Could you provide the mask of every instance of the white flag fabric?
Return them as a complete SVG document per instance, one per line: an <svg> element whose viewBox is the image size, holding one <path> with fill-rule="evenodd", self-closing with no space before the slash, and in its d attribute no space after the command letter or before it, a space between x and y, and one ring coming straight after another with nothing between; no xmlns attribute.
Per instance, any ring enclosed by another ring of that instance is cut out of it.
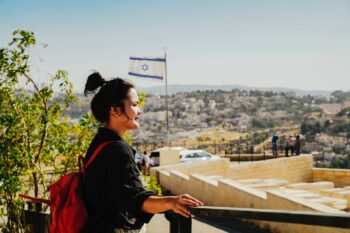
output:
<svg viewBox="0 0 350 233"><path fill-rule="evenodd" d="M138 77L155 79L162 80L163 80L164 77L165 65L166 60L163 58L148 58L130 57L129 66L129 75Z"/></svg>

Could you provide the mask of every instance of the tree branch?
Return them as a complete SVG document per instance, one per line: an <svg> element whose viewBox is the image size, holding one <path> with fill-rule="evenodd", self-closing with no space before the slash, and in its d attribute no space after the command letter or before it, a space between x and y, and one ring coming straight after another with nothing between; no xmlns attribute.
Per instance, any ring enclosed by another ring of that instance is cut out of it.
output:
<svg viewBox="0 0 350 233"><path fill-rule="evenodd" d="M45 97L41 94L39 89L35 82L34 81L28 74L24 73L22 73L33 85L35 89L41 98L44 106L44 111L45 111L44 115L46 118L44 124L43 132L42 132L40 144L38 152L36 156L35 155L34 163L36 163L39 161L41 152L43 147L44 141L46 136L47 128L47 120L48 114L47 103Z"/></svg>

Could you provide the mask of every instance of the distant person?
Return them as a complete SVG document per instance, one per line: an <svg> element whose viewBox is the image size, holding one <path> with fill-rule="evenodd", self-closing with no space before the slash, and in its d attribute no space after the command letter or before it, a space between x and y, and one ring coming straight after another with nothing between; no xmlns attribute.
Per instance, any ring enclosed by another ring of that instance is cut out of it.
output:
<svg viewBox="0 0 350 233"><path fill-rule="evenodd" d="M93 93L95 94L90 105L94 116L102 125L93 139L85 156L85 162L89 160L95 150L104 143L109 143L100 152L85 172L82 195L90 218L81 233L91 232L98 233L132 233L140 232L141 228L145 223L149 222L154 213L160 213L168 210L172 210L177 213L185 217L189 217L191 213L186 206L201 206L204 204L187 194L176 196L156 196L154 192L148 191L144 188L135 161L135 152L123 138L128 130L140 129L139 119L141 115L141 110L139 107L139 99L136 91L134 85L117 77L106 82L98 72L95 72L88 77L84 91L85 95Z"/></svg>
<svg viewBox="0 0 350 233"><path fill-rule="evenodd" d="M281 135L283 136L280 136L279 143L279 149L281 154L283 155L283 147L285 143L286 139L285 135Z"/></svg>
<svg viewBox="0 0 350 233"><path fill-rule="evenodd" d="M295 149L295 153L296 155L300 155L301 144L300 135L297 135L296 138L294 147Z"/></svg>
<svg viewBox="0 0 350 233"><path fill-rule="evenodd" d="M279 156L278 155L278 151L277 142L279 138L278 136L274 134L272 137L272 152L275 157Z"/></svg>
<svg viewBox="0 0 350 233"><path fill-rule="evenodd" d="M288 153L291 148L293 142L292 141L292 136L288 136L290 137L286 139L285 144L285 156L288 157Z"/></svg>
<svg viewBox="0 0 350 233"><path fill-rule="evenodd" d="M144 151L141 161L141 167L143 174L147 175L149 173L150 163L150 158L146 151Z"/></svg>
<svg viewBox="0 0 350 233"><path fill-rule="evenodd" d="M295 152L295 144L296 138L292 136L290 138L290 146L289 147L291 151L291 155L293 156Z"/></svg>

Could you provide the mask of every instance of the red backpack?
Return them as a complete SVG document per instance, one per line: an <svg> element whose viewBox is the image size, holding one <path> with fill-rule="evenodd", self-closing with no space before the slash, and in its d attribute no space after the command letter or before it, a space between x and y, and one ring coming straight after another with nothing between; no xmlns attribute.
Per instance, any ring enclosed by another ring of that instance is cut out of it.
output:
<svg viewBox="0 0 350 233"><path fill-rule="evenodd" d="M50 200L32 197L26 195L20 194L21 197L29 199L33 201L49 204L51 208L51 216L50 233L78 233L86 223L89 217L82 198L82 181L85 174L85 170L103 148L113 141L108 141L101 144L94 152L86 164L84 164L81 170L81 158L79 158L79 171L74 172L64 175L56 182L49 187L50 196Z"/></svg>

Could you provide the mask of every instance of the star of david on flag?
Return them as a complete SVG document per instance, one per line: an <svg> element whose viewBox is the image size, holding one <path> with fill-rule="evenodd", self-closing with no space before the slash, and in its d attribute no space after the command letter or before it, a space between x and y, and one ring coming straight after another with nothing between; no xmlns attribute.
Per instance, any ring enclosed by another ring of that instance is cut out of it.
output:
<svg viewBox="0 0 350 233"><path fill-rule="evenodd" d="M165 63L166 62L165 58L146 58L134 57L130 57L129 64L129 76L141 77L142 78L148 78L162 80L164 79Z"/></svg>

